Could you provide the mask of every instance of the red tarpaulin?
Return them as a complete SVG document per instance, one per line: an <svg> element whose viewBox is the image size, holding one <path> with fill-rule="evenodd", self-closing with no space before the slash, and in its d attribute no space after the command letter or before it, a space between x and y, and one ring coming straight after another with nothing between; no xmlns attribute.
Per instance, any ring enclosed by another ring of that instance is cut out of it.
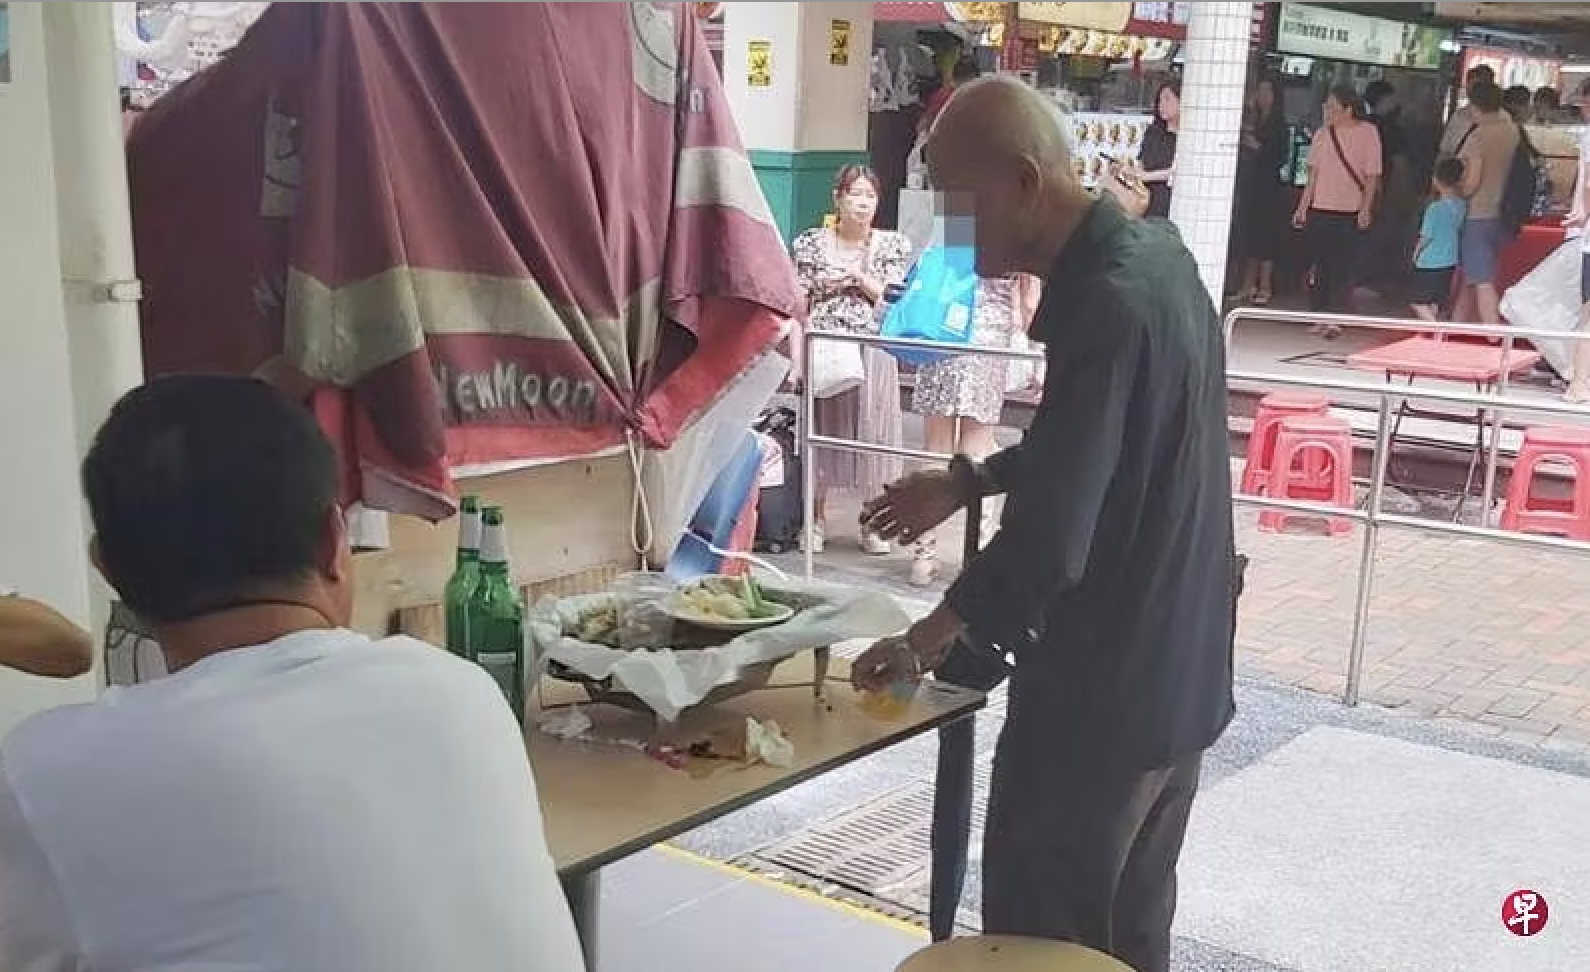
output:
<svg viewBox="0 0 1590 972"><path fill-rule="evenodd" d="M314 382L313 407L344 453L349 501L436 518L451 512L449 464L574 458L606 451L634 436L663 448L749 364L776 344L783 321L801 308L793 272L734 125L690 4L282 3L273 5L227 58L161 99L132 132L128 149L143 305L144 354L149 375L196 370L251 371L278 357Z"/></svg>

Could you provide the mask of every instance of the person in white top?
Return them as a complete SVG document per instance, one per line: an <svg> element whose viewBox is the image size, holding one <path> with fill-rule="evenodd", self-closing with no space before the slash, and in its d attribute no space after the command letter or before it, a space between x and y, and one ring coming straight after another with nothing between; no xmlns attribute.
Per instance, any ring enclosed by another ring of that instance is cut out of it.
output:
<svg viewBox="0 0 1590 972"><path fill-rule="evenodd" d="M10 972L421 972L507 970L574 972L584 969L578 939L547 845L521 730L489 676L446 652L404 637L373 640L346 629L351 613L351 560L337 503L337 465L332 449L307 411L251 377L186 376L158 380L131 392L115 406L83 464L84 488L95 531L93 559L124 602L154 628L173 674L146 684L111 689L96 702L44 712L17 728L0 751L0 968Z"/></svg>
<svg viewBox="0 0 1590 972"><path fill-rule="evenodd" d="M1583 305L1580 331L1590 330L1590 224L1590 155L1590 80L1580 86L1578 93L1579 112L1587 125L1580 141L1577 175L1570 212L1565 221L1566 225L1579 231L1582 252L1580 297ZM1574 342L1569 383L1565 396L1568 401L1580 404L1590 402L1590 341L1580 340Z"/></svg>

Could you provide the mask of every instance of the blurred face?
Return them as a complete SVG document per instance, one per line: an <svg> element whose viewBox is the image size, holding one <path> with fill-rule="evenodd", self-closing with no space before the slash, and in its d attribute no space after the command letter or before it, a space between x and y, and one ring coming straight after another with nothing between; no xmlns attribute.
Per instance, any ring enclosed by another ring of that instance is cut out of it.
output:
<svg viewBox="0 0 1590 972"><path fill-rule="evenodd" d="M978 158L974 151L963 151L961 145L932 140L928 145L927 159L931 182L943 192L940 202L951 233L970 235L975 242L977 274L984 277L1000 277L1020 268L1023 246L1031 236L1031 224L1040 188L1035 173L1023 166L1001 166L987 157Z"/></svg>
<svg viewBox="0 0 1590 972"><path fill-rule="evenodd" d="M1160 117L1167 121L1178 121L1180 103L1179 96L1170 87L1164 87L1159 93L1157 103L1157 110Z"/></svg>
<svg viewBox="0 0 1590 972"><path fill-rule="evenodd" d="M856 178L849 186L835 194L835 210L840 219L853 223L870 225L876 213L878 202L878 191L867 178Z"/></svg>
<svg viewBox="0 0 1590 972"><path fill-rule="evenodd" d="M1326 99L1324 106L1324 117L1327 124L1336 125L1347 116L1347 109L1333 96Z"/></svg>

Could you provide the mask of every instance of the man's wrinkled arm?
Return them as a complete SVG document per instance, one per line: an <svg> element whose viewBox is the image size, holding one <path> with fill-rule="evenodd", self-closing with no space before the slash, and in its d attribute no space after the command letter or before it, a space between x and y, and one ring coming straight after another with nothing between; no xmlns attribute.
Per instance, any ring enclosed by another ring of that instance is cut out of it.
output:
<svg viewBox="0 0 1590 972"><path fill-rule="evenodd" d="M25 816L4 770L0 765L0 970L7 972L88 972L90 966L81 955L54 873Z"/></svg>
<svg viewBox="0 0 1590 972"><path fill-rule="evenodd" d="M971 630L996 641L1015 636L1036 618L1042 605L1056 592L1079 582L1086 568L1105 498L1119 462L1141 338L1138 323L1119 319L1108 324L1113 330L1062 375L1052 375L1032 424L1019 449L1000 454L999 473L1014 502L995 538L965 568L945 596L945 606Z"/></svg>

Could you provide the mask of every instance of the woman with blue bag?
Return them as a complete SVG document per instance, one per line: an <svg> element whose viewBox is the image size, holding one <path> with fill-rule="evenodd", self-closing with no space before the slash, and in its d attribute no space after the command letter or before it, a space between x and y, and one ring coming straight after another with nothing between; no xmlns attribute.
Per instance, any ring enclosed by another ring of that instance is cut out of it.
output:
<svg viewBox="0 0 1590 972"><path fill-rule="evenodd" d="M799 235L791 245L796 273L808 296L808 327L820 330L876 335L879 308L885 288L903 279L911 261L911 243L902 233L873 229L881 184L871 169L858 164L841 168L834 183L834 225L812 228ZM810 361L803 362L803 380L811 386L815 401L813 434L899 447L902 440L902 416L896 360L875 348L821 341L813 344ZM884 486L902 476L903 464L897 459L820 449L813 458L818 463L812 545L820 553L825 543L826 502L831 491L859 490L862 496L878 495ZM887 555L891 544L863 531L859 543L868 554Z"/></svg>
<svg viewBox="0 0 1590 972"><path fill-rule="evenodd" d="M962 454L979 461L999 449L993 430L999 426L1009 384L1009 360L976 355L947 355L925 362L918 369L910 409L924 418L927 451L946 454ZM1037 304L1041 283L1023 274L1001 278L977 280L971 327L965 341L972 347L1009 348L1015 335L1023 333ZM930 532L916 542L909 581L918 587L932 584L938 572L936 534ZM982 535L986 540L993 532L985 521Z"/></svg>

